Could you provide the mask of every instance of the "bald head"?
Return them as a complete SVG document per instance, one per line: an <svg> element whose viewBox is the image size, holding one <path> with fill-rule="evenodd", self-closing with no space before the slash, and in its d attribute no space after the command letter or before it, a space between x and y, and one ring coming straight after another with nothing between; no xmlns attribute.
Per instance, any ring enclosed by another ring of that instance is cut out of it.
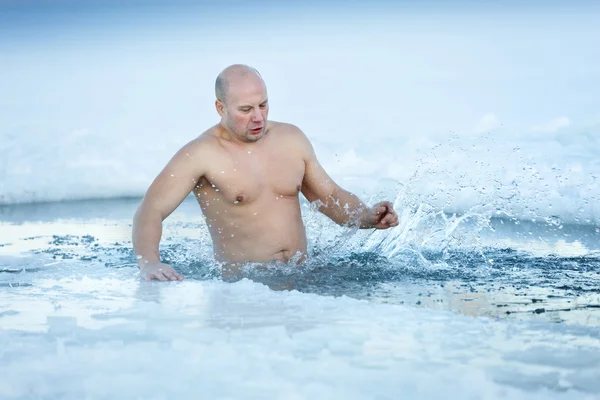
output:
<svg viewBox="0 0 600 400"><path fill-rule="evenodd" d="M241 64L234 64L226 68L217 76L215 84L215 97L225 103L229 92L230 87L233 81L246 78L250 76L257 76L262 82L262 78L259 72L255 69L249 66Z"/></svg>

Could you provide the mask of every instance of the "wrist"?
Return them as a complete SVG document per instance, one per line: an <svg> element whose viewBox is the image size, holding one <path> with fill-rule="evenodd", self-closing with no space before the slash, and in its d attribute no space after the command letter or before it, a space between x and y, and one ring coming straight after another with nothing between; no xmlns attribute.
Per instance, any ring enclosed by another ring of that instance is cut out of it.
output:
<svg viewBox="0 0 600 400"><path fill-rule="evenodd" d="M360 212L358 216L359 226L361 229L365 229L372 228L374 225L371 223L369 209L365 207L363 207Z"/></svg>
<svg viewBox="0 0 600 400"><path fill-rule="evenodd" d="M160 261L159 259L154 257L150 258L146 258L140 255L136 256L137 260L138 268L141 269L145 267L146 265L150 264L159 263Z"/></svg>

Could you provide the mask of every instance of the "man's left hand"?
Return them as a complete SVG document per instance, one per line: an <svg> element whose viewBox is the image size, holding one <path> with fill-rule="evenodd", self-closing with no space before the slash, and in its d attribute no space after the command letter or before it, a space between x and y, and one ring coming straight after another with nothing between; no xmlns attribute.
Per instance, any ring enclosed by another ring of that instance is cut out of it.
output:
<svg viewBox="0 0 600 400"><path fill-rule="evenodd" d="M392 204L388 201L383 201L375 205L368 210L364 219L364 227L370 227L380 229L387 229L398 225L398 217L396 213L393 209Z"/></svg>

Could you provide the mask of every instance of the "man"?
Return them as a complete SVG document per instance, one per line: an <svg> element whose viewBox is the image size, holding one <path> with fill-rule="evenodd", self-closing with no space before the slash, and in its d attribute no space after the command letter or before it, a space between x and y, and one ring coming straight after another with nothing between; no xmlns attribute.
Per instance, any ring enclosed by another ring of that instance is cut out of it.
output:
<svg viewBox="0 0 600 400"><path fill-rule="evenodd" d="M398 219L390 202L381 202L370 208L354 195L338 186L328 175L318 162L311 144L302 131L293 125L267 120L269 107L265 83L257 71L245 65L231 65L221 72L215 81L216 109L221 118L220 122L180 149L152 183L134 217L133 230L133 245L142 276L148 280L183 280L182 276L168 265L160 262L159 245L162 232L162 223L192 191L201 207L212 238L215 259L227 265L238 265L248 262L260 262L300 260L305 257L307 246L299 199L300 192L311 202L319 201L319 210L338 224L355 224L362 228L386 229L398 225Z"/></svg>

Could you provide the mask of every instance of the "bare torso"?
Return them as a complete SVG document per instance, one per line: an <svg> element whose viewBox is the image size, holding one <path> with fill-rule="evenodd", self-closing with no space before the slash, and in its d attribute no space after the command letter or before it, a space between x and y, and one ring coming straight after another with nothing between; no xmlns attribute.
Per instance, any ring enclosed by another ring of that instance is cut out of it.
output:
<svg viewBox="0 0 600 400"><path fill-rule="evenodd" d="M215 257L217 261L236 264L247 262L268 262L274 260L288 261L292 256L306 254L306 237L299 204L299 195L305 171L305 163L294 143L294 139L283 124L268 122L266 135L251 146L243 146L219 137L217 128L212 128L200 137L210 148L210 161L207 174L200 178L194 192L204 214L212 238Z"/></svg>

